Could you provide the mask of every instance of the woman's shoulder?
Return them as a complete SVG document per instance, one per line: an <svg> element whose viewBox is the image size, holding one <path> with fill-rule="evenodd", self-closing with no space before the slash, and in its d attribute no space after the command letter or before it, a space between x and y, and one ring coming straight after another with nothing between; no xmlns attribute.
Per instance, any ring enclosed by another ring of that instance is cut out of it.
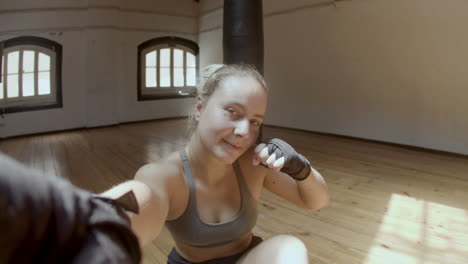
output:
<svg viewBox="0 0 468 264"><path fill-rule="evenodd" d="M157 161L149 163L143 166L136 172L135 176L135 180L143 182L151 187L165 185L167 186L167 184L172 185L175 181L180 180L181 176L183 172L182 168L182 164L178 152L173 152L167 156Z"/></svg>
<svg viewBox="0 0 468 264"><path fill-rule="evenodd" d="M135 180L145 183L152 191L156 195L168 203L169 209L167 217L168 220L177 218L178 216L182 214L189 198L189 187L185 180L183 173L183 166L179 152L173 152L162 159L145 165L140 168L136 174Z"/></svg>

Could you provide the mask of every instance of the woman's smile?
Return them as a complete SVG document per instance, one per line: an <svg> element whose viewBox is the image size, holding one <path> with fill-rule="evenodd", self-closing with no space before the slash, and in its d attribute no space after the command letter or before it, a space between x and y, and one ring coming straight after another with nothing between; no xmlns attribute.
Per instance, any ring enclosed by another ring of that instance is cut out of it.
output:
<svg viewBox="0 0 468 264"><path fill-rule="evenodd" d="M223 139L223 141L229 150L234 151L238 151L242 149L242 146L237 144L231 143L230 143L227 141Z"/></svg>

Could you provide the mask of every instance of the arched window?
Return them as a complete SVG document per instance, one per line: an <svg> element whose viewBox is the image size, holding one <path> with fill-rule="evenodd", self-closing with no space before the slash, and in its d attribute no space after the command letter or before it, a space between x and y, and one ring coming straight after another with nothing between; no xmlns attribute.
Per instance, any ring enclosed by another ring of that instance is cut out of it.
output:
<svg viewBox="0 0 468 264"><path fill-rule="evenodd" d="M59 107L62 107L61 84L61 63L62 49L60 44L43 38L35 37L19 37L4 41L0 43L3 47L0 88L0 111L3 113L9 113Z"/></svg>
<svg viewBox="0 0 468 264"><path fill-rule="evenodd" d="M148 100L172 98L194 96L198 66L198 45L194 42L189 40L176 37L163 37L147 41L138 46L138 100Z"/></svg>

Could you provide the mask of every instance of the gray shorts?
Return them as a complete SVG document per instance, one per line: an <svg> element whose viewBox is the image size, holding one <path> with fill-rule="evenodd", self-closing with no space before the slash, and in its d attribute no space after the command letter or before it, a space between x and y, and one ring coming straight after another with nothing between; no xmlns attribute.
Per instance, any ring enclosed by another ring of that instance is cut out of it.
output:
<svg viewBox="0 0 468 264"><path fill-rule="evenodd" d="M253 236L252 240L248 247L243 251L239 253L230 256L209 260L207 261L194 263L189 261L185 259L181 256L179 254L176 250L177 249L173 248L168 257L168 259L167 264L235 264L237 260L238 260L248 251L252 249L262 242L263 240L262 238L257 236Z"/></svg>

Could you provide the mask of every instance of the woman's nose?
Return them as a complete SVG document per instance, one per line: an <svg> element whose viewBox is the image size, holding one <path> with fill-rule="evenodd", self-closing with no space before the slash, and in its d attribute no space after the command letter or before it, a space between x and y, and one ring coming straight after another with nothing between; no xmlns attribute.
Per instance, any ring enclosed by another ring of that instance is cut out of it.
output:
<svg viewBox="0 0 468 264"><path fill-rule="evenodd" d="M234 134L237 136L244 136L248 134L249 128L249 121L245 119L242 119L237 122L234 130Z"/></svg>

